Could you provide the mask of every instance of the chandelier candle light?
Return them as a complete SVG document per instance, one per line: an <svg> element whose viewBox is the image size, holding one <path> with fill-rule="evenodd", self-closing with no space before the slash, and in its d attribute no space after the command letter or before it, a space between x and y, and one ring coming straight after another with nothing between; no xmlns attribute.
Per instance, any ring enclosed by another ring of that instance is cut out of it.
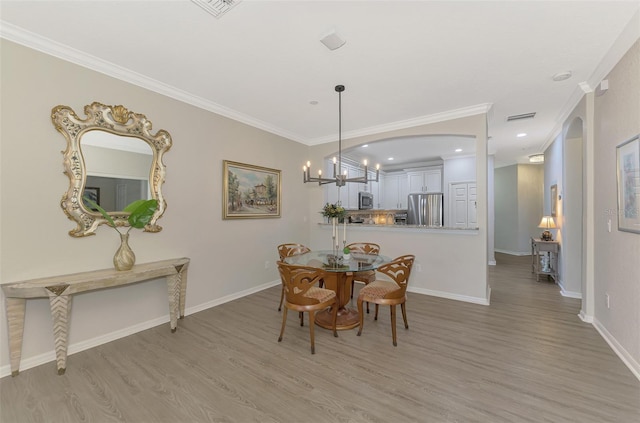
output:
<svg viewBox="0 0 640 423"><path fill-rule="evenodd" d="M380 165L376 164L376 174L375 179L369 179L368 176L367 160L363 161L364 169L364 176L358 177L347 178L347 171L342 169L342 138L341 134L342 130L341 117L341 94L346 88L342 85L336 85L335 90L339 95L339 146L338 157L333 157L333 178L328 178L322 177L322 170L318 170L318 177L311 177L310 172L311 163L308 160L305 166L303 166L303 183L316 182L320 185L331 183L335 183L339 187L345 186L346 182L353 182L366 184L369 182L379 182L379 171Z"/></svg>

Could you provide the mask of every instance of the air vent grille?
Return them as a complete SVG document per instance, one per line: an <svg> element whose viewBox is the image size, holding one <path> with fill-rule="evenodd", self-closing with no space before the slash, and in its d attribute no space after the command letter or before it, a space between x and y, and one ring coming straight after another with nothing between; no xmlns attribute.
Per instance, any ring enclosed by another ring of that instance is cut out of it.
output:
<svg viewBox="0 0 640 423"><path fill-rule="evenodd" d="M219 18L240 2L242 0L190 0L194 3L215 17Z"/></svg>
<svg viewBox="0 0 640 423"><path fill-rule="evenodd" d="M512 115L507 117L507 121L512 121L517 120L534 118L534 117L536 114L536 112L530 112L532 113L528 113L516 115Z"/></svg>

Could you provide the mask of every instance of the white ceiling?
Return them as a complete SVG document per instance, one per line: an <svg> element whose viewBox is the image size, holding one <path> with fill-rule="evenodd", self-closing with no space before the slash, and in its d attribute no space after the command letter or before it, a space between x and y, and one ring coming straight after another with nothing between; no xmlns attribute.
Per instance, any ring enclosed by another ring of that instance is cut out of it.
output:
<svg viewBox="0 0 640 423"><path fill-rule="evenodd" d="M190 1L0 1L0 36L6 38L309 145L337 140L338 125L338 96L333 87L339 83L347 86L342 96L342 139L475 113L489 108L489 152L495 154L497 166L526 161L529 155L542 152L559 130L558 126L585 92L594 88L640 34L639 1L304 1L244 0L218 20ZM318 39L334 28L347 44L334 51L328 50ZM534 119L506 122L506 116L536 111ZM566 81L553 82L552 75L569 70L574 75ZM522 131L528 136L515 138Z"/></svg>

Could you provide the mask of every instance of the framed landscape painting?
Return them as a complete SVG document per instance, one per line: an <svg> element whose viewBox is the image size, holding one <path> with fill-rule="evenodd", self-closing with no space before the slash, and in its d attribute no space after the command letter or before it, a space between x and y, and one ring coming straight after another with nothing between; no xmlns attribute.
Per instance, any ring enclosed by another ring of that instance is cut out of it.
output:
<svg viewBox="0 0 640 423"><path fill-rule="evenodd" d="M279 218L281 214L281 171L279 170L224 160L223 165L223 219L272 218Z"/></svg>
<svg viewBox="0 0 640 423"><path fill-rule="evenodd" d="M640 138L637 134L636 136L625 142L617 146L616 150L617 164L618 230L622 231L640 233Z"/></svg>

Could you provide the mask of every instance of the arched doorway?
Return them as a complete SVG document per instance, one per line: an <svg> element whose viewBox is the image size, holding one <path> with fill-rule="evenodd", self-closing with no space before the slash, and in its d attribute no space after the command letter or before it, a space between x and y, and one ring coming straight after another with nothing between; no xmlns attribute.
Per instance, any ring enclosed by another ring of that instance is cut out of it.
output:
<svg viewBox="0 0 640 423"><path fill-rule="evenodd" d="M583 302L583 312L586 299L586 268L584 258L584 240L586 239L584 197L585 199L583 168L584 157L583 120L576 117L571 123L564 137L563 150L563 182L562 197L558 207L559 219L562 225L560 230L562 247L561 256L562 260L561 267L563 295L581 298Z"/></svg>

